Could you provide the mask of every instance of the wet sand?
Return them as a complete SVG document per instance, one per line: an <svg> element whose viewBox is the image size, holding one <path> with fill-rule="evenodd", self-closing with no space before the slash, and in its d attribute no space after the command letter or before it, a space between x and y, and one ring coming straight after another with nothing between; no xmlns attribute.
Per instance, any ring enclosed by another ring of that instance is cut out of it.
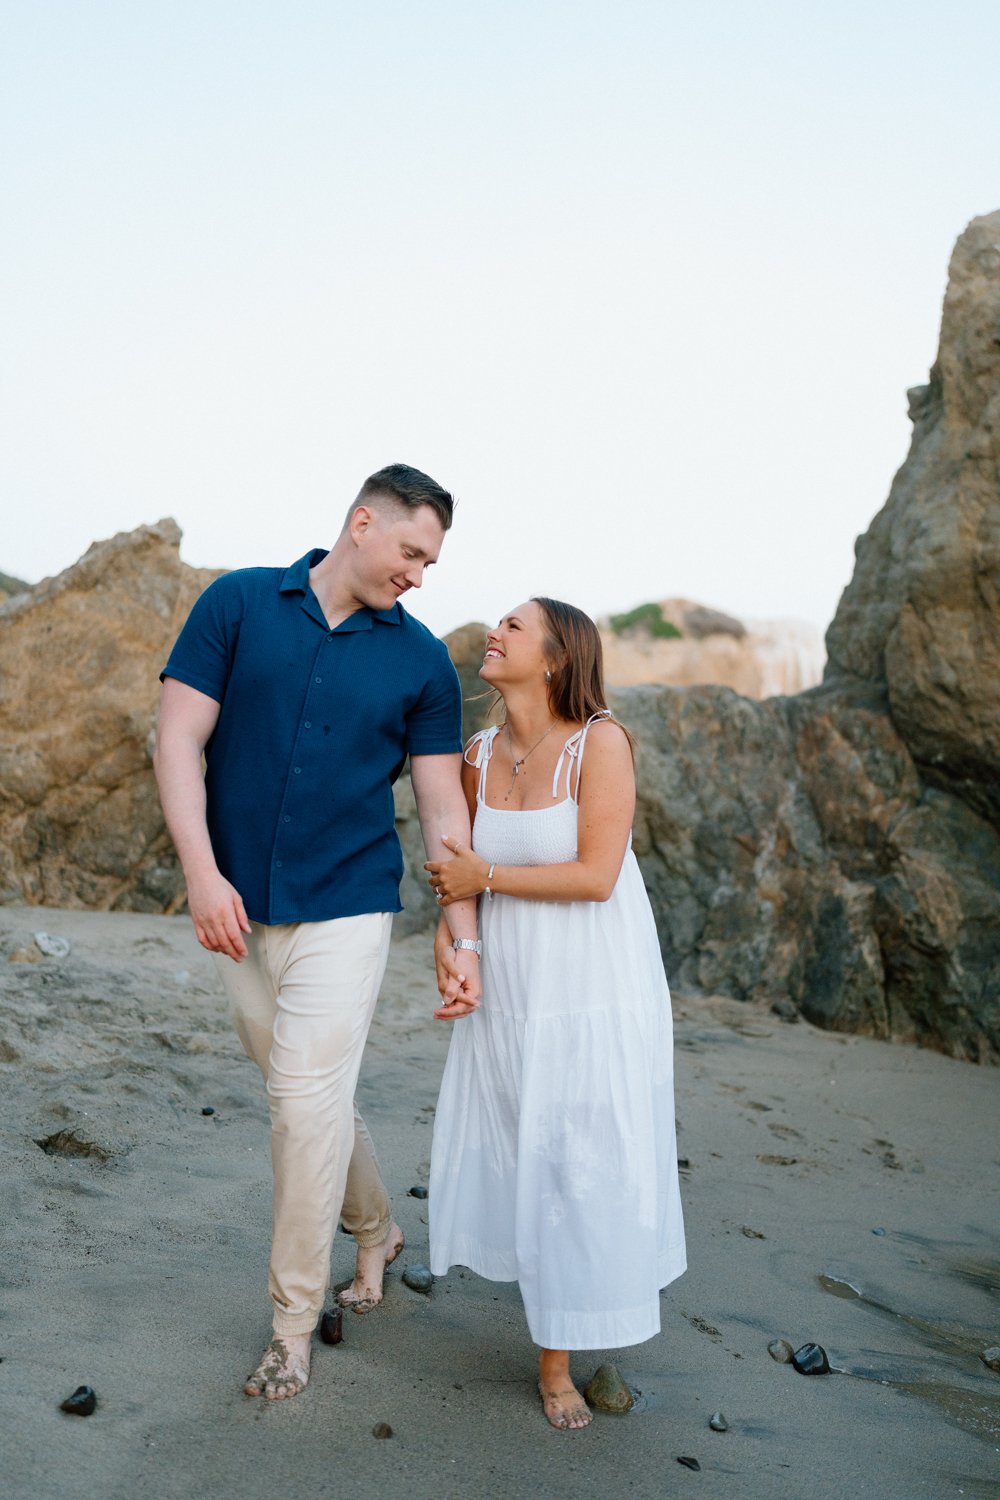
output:
<svg viewBox="0 0 1000 1500"><path fill-rule="evenodd" d="M610 1356L640 1396L628 1417L601 1416L582 1434L555 1434L542 1422L517 1289L454 1271L424 1297L401 1284L404 1265L427 1260L426 1205L406 1192L426 1180L435 1097L449 1031L429 1018L435 1001L426 936L395 942L359 1091L408 1240L380 1309L365 1318L345 1315L345 1343L315 1348L312 1385L299 1399L271 1406L242 1397L240 1384L266 1339L270 1152L261 1083L231 1033L211 965L185 919L0 908L0 1104L4 1165L0 1187L0 1489L15 1498L210 1496L214 1500L383 1493L422 1497L717 1496L798 1500L860 1494L887 1500L996 1495L1000 1463L1000 1380L977 1356L1000 1341L1000 1253L997 1246L1000 1074L908 1047L831 1036L731 1001L675 998L679 1139L691 1269L662 1295L663 1333L639 1348L576 1357L580 1380ZM821 1342L838 1374L805 1378L767 1356L768 1341ZM95 1386L100 1405L86 1420L62 1414L58 1403L82 1382ZM71 941L68 957L40 957L31 940L38 930ZM333 1278L349 1274L350 1241L337 1235ZM710 1432L707 1419L721 1408L730 1430ZM700 1473L677 1464L678 1455L698 1458ZM380 1421L394 1429L387 1441L371 1436Z"/></svg>

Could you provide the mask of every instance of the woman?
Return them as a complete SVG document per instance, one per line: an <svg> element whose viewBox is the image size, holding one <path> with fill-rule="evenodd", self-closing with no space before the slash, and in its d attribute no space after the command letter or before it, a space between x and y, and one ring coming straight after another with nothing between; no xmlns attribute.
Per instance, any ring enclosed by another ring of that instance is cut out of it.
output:
<svg viewBox="0 0 1000 1500"><path fill-rule="evenodd" d="M650 906L629 841L636 792L630 738L605 707L600 637L591 619L568 604L537 597L504 618L490 634L480 675L503 699L505 720L468 741L462 777L473 820L473 851L445 839L455 858L425 866L441 905L479 893L483 1000L453 1032L435 1120L429 1193L431 1268L439 1276L457 1262L492 1280L518 1280L532 1338L539 1347L539 1389L547 1421L560 1430L586 1427L592 1416L569 1375L570 1350L635 1345L659 1332L659 1289L684 1272L685 1254L676 1160L670 1002ZM436 941L442 1018L455 1019L470 1010L443 968L450 937L442 917Z"/></svg>

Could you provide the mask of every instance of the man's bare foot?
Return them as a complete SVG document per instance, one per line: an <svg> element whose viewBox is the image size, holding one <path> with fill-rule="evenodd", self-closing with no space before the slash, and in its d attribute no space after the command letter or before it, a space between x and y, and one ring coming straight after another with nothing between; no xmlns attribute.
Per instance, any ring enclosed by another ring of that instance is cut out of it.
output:
<svg viewBox="0 0 1000 1500"><path fill-rule="evenodd" d="M569 1430L583 1428L592 1422L593 1416L580 1393L571 1382L559 1388L544 1387L540 1379L538 1386L545 1416L551 1426L559 1430Z"/></svg>
<svg viewBox="0 0 1000 1500"><path fill-rule="evenodd" d="M280 1400L299 1394L308 1383L310 1366L311 1334L275 1336L265 1351L257 1368L244 1384L244 1392L250 1396L264 1395L267 1400Z"/></svg>
<svg viewBox="0 0 1000 1500"><path fill-rule="evenodd" d="M399 1225L393 1222L387 1237L382 1244L370 1247L358 1247L357 1252L355 1276L350 1286L339 1293L337 1299L340 1305L359 1314L367 1313L383 1300L383 1278L385 1268L395 1260L404 1247L404 1237Z"/></svg>

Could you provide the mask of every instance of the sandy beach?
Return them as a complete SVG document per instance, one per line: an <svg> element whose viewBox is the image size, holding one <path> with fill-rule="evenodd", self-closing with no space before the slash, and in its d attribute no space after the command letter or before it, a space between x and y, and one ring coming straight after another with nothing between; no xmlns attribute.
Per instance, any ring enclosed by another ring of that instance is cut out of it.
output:
<svg viewBox="0 0 1000 1500"><path fill-rule="evenodd" d="M679 1137L690 1271L662 1295L663 1331L655 1341L611 1355L639 1398L628 1417L602 1415L582 1434L555 1434L541 1418L517 1289L454 1271L425 1297L402 1285L400 1269L427 1260L426 1204L406 1192L427 1178L434 1103L449 1031L429 1017L435 1001L426 935L397 939L366 1056L360 1093L408 1241L381 1308L364 1319L348 1315L340 1347L315 1346L312 1385L299 1399L270 1406L239 1391L269 1330L266 1284L270 1185L267 1117L260 1081L231 1032L211 965L184 918L0 907L0 971L4 991L0 1065L3 1142L0 1490L12 1497L240 1497L401 1494L411 1498L547 1496L885 1497L995 1496L1000 1475L1000 1379L978 1356L1000 1340L996 1223L1000 1073L908 1047L828 1034L734 1001L675 998ZM822 1343L836 1372L808 1378L768 1357L771 1339ZM61 1413L58 1403L82 1382L97 1389L99 1408L86 1421ZM348 1276L351 1242L337 1235L333 1278ZM585 1381L606 1355L599 1350L576 1359L573 1373ZM68 956L42 955L36 933L68 941ZM728 1432L708 1429L714 1411L725 1412ZM378 1422L392 1425L389 1440L372 1437Z"/></svg>

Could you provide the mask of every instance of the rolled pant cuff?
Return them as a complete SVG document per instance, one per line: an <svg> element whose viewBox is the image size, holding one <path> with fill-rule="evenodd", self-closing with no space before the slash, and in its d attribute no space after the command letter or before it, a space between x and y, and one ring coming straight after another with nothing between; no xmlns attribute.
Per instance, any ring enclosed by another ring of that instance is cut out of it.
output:
<svg viewBox="0 0 1000 1500"><path fill-rule="evenodd" d="M361 1231L352 1232L357 1244L361 1248L369 1248L381 1245L385 1242L390 1233L392 1222L392 1217L391 1213L373 1229Z"/></svg>
<svg viewBox="0 0 1000 1500"><path fill-rule="evenodd" d="M316 1327L319 1320L318 1315L311 1312L296 1314L288 1314L276 1308L273 1317L273 1332L277 1336L310 1334Z"/></svg>

